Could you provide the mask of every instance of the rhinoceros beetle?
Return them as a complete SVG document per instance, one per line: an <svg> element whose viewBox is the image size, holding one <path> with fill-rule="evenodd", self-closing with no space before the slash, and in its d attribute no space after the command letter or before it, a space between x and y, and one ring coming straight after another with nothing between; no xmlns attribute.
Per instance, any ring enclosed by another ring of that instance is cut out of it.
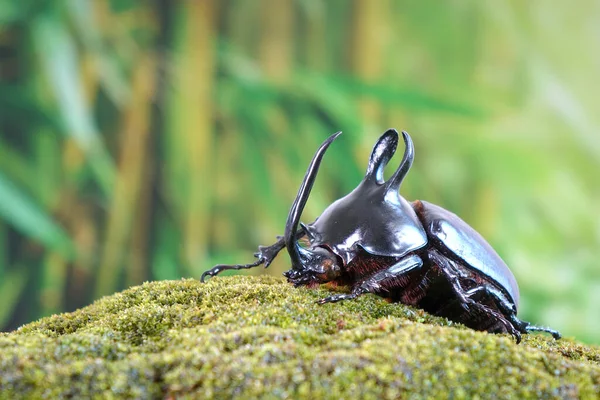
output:
<svg viewBox="0 0 600 400"><path fill-rule="evenodd" d="M519 344L522 334L534 331L549 332L556 340L561 336L556 330L532 325L516 317L519 300L519 289L512 272L482 236L456 215L434 204L419 200L410 203L399 194L400 187L413 162L414 150L412 140L406 132L402 132L405 145L404 156L397 170L388 180L384 181L384 169L396 151L399 139L397 131L391 128L381 136L373 148L364 179L352 192L332 204L312 223L307 225L300 223L300 218L314 183L322 159L328 147L342 132L335 133L322 144L313 157L288 215L284 236L271 246L259 246L255 263L234 265L218 265L202 274L201 280L226 270L251 268L263 264L267 268L279 252L286 246L293 266L284 275L294 286L311 285L329 282L351 286L350 293L332 295L318 302L322 304L352 299L367 293L372 293L399 302L418 307L434 315L442 316L476 330L511 334ZM302 247L298 241L303 238L308 239L308 245Z"/></svg>

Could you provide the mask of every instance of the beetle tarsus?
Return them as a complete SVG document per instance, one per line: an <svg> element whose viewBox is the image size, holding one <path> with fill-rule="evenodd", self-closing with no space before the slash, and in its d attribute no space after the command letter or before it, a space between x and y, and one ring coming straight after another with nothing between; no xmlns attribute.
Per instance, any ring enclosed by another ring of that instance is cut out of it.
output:
<svg viewBox="0 0 600 400"><path fill-rule="evenodd" d="M561 338L562 336L559 332L550 328L546 327L535 326L527 323L527 325L524 329L528 332L545 332L551 334L553 338L557 340Z"/></svg>
<svg viewBox="0 0 600 400"><path fill-rule="evenodd" d="M317 301L317 303L321 305L324 304L329 303L333 303L345 300L350 300L354 299L363 293L351 293L349 294L340 294L328 297Z"/></svg>
<svg viewBox="0 0 600 400"><path fill-rule="evenodd" d="M247 269L252 268L265 263L265 259L260 259L254 263L246 264L239 264L231 265L221 264L217 265L211 269L204 272L201 276L200 281L204 283L207 276L212 277L226 270L236 270Z"/></svg>

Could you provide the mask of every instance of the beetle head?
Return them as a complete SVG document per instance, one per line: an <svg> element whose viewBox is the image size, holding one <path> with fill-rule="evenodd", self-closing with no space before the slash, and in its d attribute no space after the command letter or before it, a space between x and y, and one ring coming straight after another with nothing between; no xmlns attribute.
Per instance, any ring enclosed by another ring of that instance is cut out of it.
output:
<svg viewBox="0 0 600 400"><path fill-rule="evenodd" d="M310 246L306 248L300 246L295 237L298 228L300 217L314 183L319 166L326 150L339 133L334 134L323 143L313 157L289 214L286 226L286 243L292 262L292 269L286 275L290 281L299 285L311 282L326 282L340 277L344 266L351 262L361 249L372 255L400 257L427 244L427 236L412 206L399 195L399 188L411 166L414 158L414 149L410 136L405 132L401 132L405 145L405 151L399 167L388 180L384 181L384 169L394 154L399 142L398 132L391 128L379 138L372 151L364 179L351 193L333 203L312 223L303 227L303 231L310 240Z"/></svg>
<svg viewBox="0 0 600 400"><path fill-rule="evenodd" d="M331 136L319 147L310 163L297 195L290 210L286 224L285 235L286 246L292 262L292 269L284 274L288 280L298 286L314 282L328 282L338 277L342 273L339 259L334 253L323 247L307 248L302 247L295 238L301 215L309 196L317 174L322 159L328 147L342 132L337 132Z"/></svg>
<svg viewBox="0 0 600 400"><path fill-rule="evenodd" d="M301 268L293 268L283 274L288 280L296 286L306 285L312 283L323 283L332 281L339 277L342 271L341 267L341 263L336 255L330 251L322 247L317 247L310 249L305 249L300 246L299 254L299 258L301 262Z"/></svg>
<svg viewBox="0 0 600 400"><path fill-rule="evenodd" d="M305 229L310 234L312 246L324 246L340 257L346 266L363 250L372 255L395 257L401 257L427 244L427 236L411 204L398 193L403 180L410 168L414 158L414 146L407 132L401 132L405 147L404 154L399 166L389 179L384 181L384 170L400 143L398 131L389 128L378 140L373 148L364 179L360 183L352 192L329 205L318 218Z"/></svg>

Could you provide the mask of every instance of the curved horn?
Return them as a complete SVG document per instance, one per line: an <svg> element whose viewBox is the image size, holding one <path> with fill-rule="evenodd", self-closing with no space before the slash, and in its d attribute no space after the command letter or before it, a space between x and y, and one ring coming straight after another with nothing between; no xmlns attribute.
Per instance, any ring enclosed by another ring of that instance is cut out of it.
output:
<svg viewBox="0 0 600 400"><path fill-rule="evenodd" d="M394 154L396 150L398 142L398 132L394 129L388 129L378 140L373 148L368 165L365 177L365 180L373 180L378 184L383 184L383 173L385 167Z"/></svg>
<svg viewBox="0 0 600 400"><path fill-rule="evenodd" d="M303 211L311 191L313 185L322 159L328 147L342 132L337 132L324 141L314 155L308 168L293 204L288 215L285 231L285 240L288 252L292 261L292 268L297 270L302 268L302 259L307 258L304 254L308 251L300 247L295 238L295 234L297 230L301 215Z"/></svg>
<svg viewBox="0 0 600 400"><path fill-rule="evenodd" d="M405 150L403 158L400 165L394 174L386 183L386 192L391 191L398 191L404 178L411 167L414 159L414 148L413 143L408 133L402 130L402 133L405 145Z"/></svg>

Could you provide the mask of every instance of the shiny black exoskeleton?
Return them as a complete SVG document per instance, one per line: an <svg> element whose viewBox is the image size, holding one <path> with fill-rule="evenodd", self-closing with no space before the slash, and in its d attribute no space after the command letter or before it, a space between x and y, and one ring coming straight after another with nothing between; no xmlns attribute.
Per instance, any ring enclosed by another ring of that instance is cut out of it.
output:
<svg viewBox="0 0 600 400"><path fill-rule="evenodd" d="M292 262L292 268L283 274L296 286L331 282L352 287L350 294L338 294L319 300L320 304L352 299L366 293L373 293L392 300L419 307L432 314L445 317L474 329L497 333L510 333L519 342L522 334L534 331L547 331L556 339L560 338L559 332L546 328L534 326L517 318L519 291L515 278L507 266L481 235L453 213L433 204L418 200L410 203L399 195L400 185L413 163L414 149L410 136L402 131L406 149L400 166L390 179L384 181L383 175L384 169L396 150L399 138L397 131L390 129L383 134L374 146L364 180L350 194L334 202L313 223L306 225L300 223L300 218L316 177L320 163L328 147L342 132L337 133L328 138L315 153L289 213L284 236L271 246L260 246L256 263L237 265L218 265L203 274L201 280L208 276L214 276L224 270L249 268L263 264L266 268L281 250L286 246ZM309 243L305 248L297 241L305 237Z"/></svg>

